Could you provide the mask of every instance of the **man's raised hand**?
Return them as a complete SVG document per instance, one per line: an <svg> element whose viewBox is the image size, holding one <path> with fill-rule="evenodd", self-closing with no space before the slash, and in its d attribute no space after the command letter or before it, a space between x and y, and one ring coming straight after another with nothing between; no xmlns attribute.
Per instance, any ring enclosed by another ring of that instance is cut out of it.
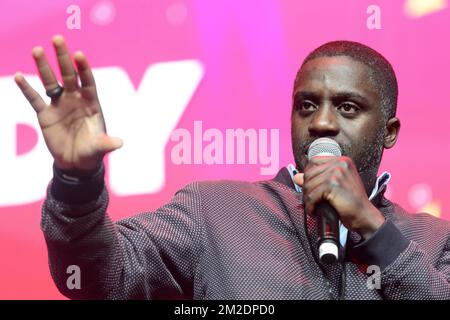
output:
<svg viewBox="0 0 450 320"><path fill-rule="evenodd" d="M15 80L22 92L36 112L41 129L47 146L55 161L55 165L61 169L71 169L92 170L97 168L101 165L104 155L121 147L123 142L118 138L107 136L105 124L97 94L94 78L86 58L82 52L75 53L74 58L77 70L73 66L72 60L62 36L54 36L53 42L63 82L63 91L61 95L51 99L51 103L47 105L39 94L32 88L21 74L16 74ZM36 63L40 77L47 92L51 91L57 88L59 84L48 62L43 49L36 46L33 50L33 57Z"/></svg>

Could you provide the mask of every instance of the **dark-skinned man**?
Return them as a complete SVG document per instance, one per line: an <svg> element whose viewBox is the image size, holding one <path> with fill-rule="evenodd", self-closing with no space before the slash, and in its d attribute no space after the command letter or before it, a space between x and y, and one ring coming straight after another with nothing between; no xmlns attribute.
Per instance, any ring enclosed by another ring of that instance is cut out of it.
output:
<svg viewBox="0 0 450 320"><path fill-rule="evenodd" d="M37 113L45 141L54 159L54 174L42 212L42 227L48 247L50 270L57 287L66 297L88 299L154 299L177 298L200 299L450 299L450 223L423 213L412 215L383 196L391 174L385 172L377 177L383 150L394 146L400 130L400 120L395 117L397 101L397 83L394 72L388 61L373 49L358 43L346 41L330 42L314 50L304 61L295 79L291 120L292 142L295 164L281 169L273 180L254 182L223 181L194 182L179 190L169 202L153 212L143 213L113 223L107 214L108 194L104 184L103 155L121 147L121 140L107 135L93 76L85 56L79 52L74 55L76 71L63 39L58 36L53 41L64 82L60 88L40 46L32 51L47 93L52 97L50 105L46 104L19 73L16 82ZM318 259L315 205L324 201L333 206L340 219L339 260L331 264L322 264ZM343 151L340 157L314 157L309 161L306 154L312 142L325 137L334 140ZM67 267L77 265L81 271L81 289L70 289L67 285ZM378 285L369 285L372 276L369 270L380 270Z"/></svg>

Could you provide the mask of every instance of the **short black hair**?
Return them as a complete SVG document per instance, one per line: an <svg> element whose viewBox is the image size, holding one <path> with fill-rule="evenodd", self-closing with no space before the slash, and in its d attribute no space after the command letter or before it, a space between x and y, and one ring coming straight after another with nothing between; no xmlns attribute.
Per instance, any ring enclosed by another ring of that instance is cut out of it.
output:
<svg viewBox="0 0 450 320"><path fill-rule="evenodd" d="M365 45L357 42L342 40L325 43L312 51L304 60L296 76L295 83L303 67L307 62L320 57L325 57L346 56L351 58L364 64L370 68L372 72L371 76L379 92L381 100L383 114L386 120L395 116L397 107L398 87L396 76L391 64L380 53Z"/></svg>

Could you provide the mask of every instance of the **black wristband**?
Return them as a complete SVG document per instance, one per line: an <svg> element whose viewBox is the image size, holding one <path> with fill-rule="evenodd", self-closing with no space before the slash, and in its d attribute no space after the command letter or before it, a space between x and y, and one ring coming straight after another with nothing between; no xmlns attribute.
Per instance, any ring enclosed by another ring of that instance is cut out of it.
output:
<svg viewBox="0 0 450 320"><path fill-rule="evenodd" d="M53 168L54 166L54 171L61 177L68 180L75 181L73 180L86 181L92 179L95 175L99 173L99 171L103 168L103 164L101 164L98 168L90 170L76 169L62 169L58 168L54 163Z"/></svg>
<svg viewBox="0 0 450 320"><path fill-rule="evenodd" d="M69 204L84 204L96 200L100 195L104 187L104 168L103 164L96 170L80 170L76 169L66 170L60 170L54 163L53 168L54 176L52 182L50 191L52 195L56 200Z"/></svg>

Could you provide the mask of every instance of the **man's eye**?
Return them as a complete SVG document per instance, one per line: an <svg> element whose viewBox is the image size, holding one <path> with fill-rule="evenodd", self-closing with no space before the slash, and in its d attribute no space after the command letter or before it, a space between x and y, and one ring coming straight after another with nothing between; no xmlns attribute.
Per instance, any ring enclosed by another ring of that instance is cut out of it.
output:
<svg viewBox="0 0 450 320"><path fill-rule="evenodd" d="M315 108L317 107L312 103L307 101L303 101L298 104L298 109L300 110L311 111Z"/></svg>
<svg viewBox="0 0 450 320"><path fill-rule="evenodd" d="M355 105L351 103L341 103L343 104L339 105L338 109L343 112L347 114L356 114L359 110L359 108Z"/></svg>

